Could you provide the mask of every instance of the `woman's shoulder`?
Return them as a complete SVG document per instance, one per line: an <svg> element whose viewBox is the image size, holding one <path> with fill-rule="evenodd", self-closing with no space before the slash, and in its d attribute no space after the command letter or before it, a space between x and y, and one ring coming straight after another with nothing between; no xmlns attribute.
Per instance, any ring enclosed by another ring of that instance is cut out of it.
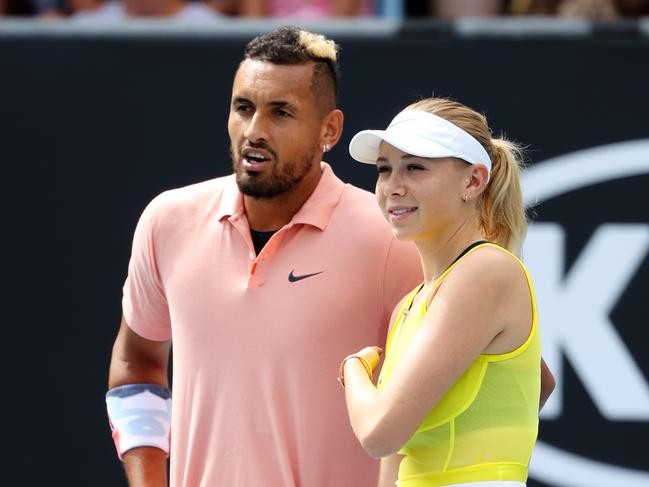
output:
<svg viewBox="0 0 649 487"><path fill-rule="evenodd" d="M488 243L477 246L457 261L444 280L459 281L472 286L505 286L516 283L521 277L525 277L525 271L522 263L513 253L495 244Z"/></svg>

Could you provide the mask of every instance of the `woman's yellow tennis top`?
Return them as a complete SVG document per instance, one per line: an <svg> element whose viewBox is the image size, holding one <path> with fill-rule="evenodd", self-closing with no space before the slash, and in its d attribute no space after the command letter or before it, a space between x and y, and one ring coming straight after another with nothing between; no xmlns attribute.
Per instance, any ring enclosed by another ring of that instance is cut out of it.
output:
<svg viewBox="0 0 649 487"><path fill-rule="evenodd" d="M485 246L495 247L515 258L523 268L529 285L532 305L532 326L529 336L521 346L509 353L494 355L480 355L427 415L417 430L399 452L405 456L400 465L398 485L402 487L432 487L471 482L505 480L526 482L529 460L537 437L540 390L540 370L541 354L536 305L530 276L521 261L497 245L486 243L473 248L465 255ZM379 391L388 382L408 348L427 310L427 299L422 299L422 305L410 311L404 320L404 312L410 308L417 292L419 287L407 296L388 337L385 361L378 380ZM433 290L454 269L461 257L434 283Z"/></svg>

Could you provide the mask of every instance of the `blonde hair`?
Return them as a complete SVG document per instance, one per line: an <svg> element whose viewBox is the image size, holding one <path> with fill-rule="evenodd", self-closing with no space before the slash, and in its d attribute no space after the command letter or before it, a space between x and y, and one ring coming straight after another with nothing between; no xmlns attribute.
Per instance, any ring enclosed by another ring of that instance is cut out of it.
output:
<svg viewBox="0 0 649 487"><path fill-rule="evenodd" d="M267 33L256 37L247 44L244 53L244 59L249 59L281 65L300 65L314 62L311 88L318 102L321 112L325 114L336 107L337 103L339 68L337 60L339 47L335 42L320 34L309 32L294 26L284 26Z"/></svg>
<svg viewBox="0 0 649 487"><path fill-rule="evenodd" d="M520 255L521 247L527 231L527 216L523 205L520 181L520 173L523 166L521 148L516 144L503 138L493 138L485 116L458 102L442 98L427 98L412 104L406 108L425 111L443 118L461 128L475 138L485 149L491 158L492 164L490 180L477 202L480 228L486 239L500 245L516 255Z"/></svg>
<svg viewBox="0 0 649 487"><path fill-rule="evenodd" d="M338 45L332 40L328 39L323 35L302 30L299 30L299 43L311 57L330 61L334 64L337 60Z"/></svg>

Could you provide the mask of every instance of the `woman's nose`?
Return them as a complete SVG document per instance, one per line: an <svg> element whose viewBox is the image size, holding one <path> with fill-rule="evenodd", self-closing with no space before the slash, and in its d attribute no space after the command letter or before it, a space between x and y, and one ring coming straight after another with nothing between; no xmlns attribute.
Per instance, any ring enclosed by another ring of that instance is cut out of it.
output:
<svg viewBox="0 0 649 487"><path fill-rule="evenodd" d="M402 196L406 194L406 189L403 180L396 172L397 171L392 171L384 186L383 191L384 195L387 197Z"/></svg>

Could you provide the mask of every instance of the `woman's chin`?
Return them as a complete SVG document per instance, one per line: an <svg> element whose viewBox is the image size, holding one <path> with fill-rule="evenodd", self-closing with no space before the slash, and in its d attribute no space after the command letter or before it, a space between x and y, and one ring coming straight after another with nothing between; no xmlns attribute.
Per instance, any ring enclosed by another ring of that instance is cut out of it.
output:
<svg viewBox="0 0 649 487"><path fill-rule="evenodd" d="M392 230L394 237L401 241L411 241L415 240L414 238L414 234L410 231L409 231L402 227L398 227L392 226Z"/></svg>

